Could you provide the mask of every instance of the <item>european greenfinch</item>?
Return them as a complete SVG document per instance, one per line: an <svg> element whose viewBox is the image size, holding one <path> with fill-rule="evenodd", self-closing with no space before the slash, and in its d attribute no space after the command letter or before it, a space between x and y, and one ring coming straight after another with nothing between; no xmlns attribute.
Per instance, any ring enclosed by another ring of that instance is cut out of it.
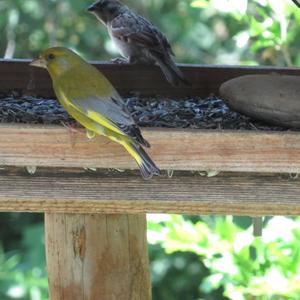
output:
<svg viewBox="0 0 300 300"><path fill-rule="evenodd" d="M88 7L88 11L92 13L105 25L112 40L121 54L128 63L137 63L156 64L160 67L166 78L173 86L183 85L188 85L188 82L178 67L177 67L172 58L173 52L170 44L164 34L148 20L132 11L120 2L116 0L100 0Z"/></svg>
<svg viewBox="0 0 300 300"><path fill-rule="evenodd" d="M140 169L143 178L148 179L155 175L160 174L160 171L141 146L150 147L150 145L142 136L140 130L134 121L131 115L120 96L113 86L106 77L93 66L88 63L78 55L69 49L60 47L54 47L43 51L39 58L31 62L31 65L47 69L51 77L55 93L60 103L72 117L87 129L88 136L91 137L95 134L103 135L120 144L131 154L136 161Z"/></svg>

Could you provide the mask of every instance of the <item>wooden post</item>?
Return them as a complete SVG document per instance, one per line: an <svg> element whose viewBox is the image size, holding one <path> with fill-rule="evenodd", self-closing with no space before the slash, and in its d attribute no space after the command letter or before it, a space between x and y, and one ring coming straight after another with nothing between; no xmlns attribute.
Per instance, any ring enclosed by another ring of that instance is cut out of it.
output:
<svg viewBox="0 0 300 300"><path fill-rule="evenodd" d="M254 237L260 237L262 236L263 226L263 218L261 217L254 217L252 218L253 228L253 233Z"/></svg>
<svg viewBox="0 0 300 300"><path fill-rule="evenodd" d="M92 215L84 214L45 214L46 250L50 300L120 300L151 300L151 288L148 259L148 252L146 234L146 215L106 215L96 214Z"/></svg>

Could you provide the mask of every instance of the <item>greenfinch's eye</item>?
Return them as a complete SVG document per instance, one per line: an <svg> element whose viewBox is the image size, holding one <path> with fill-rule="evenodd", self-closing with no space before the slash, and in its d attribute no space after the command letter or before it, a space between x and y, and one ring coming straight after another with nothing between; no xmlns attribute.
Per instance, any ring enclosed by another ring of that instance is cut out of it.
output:
<svg viewBox="0 0 300 300"><path fill-rule="evenodd" d="M53 60L55 57L55 55L51 53L48 55L48 60Z"/></svg>

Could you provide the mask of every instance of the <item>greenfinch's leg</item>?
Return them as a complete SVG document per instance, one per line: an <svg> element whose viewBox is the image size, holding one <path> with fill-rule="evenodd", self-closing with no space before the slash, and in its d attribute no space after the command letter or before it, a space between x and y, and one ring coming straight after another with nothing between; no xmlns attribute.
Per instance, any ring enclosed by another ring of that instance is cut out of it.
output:
<svg viewBox="0 0 300 300"><path fill-rule="evenodd" d="M76 128L75 127L73 123L69 123L61 122L62 125L67 129L68 129L68 130L70 134L70 140L73 147L75 144L75 133L77 133L80 131Z"/></svg>
<svg viewBox="0 0 300 300"><path fill-rule="evenodd" d="M75 128L75 127L74 123L68 123L61 121L61 124L66 128L72 133L80 132L79 131L79 130Z"/></svg>

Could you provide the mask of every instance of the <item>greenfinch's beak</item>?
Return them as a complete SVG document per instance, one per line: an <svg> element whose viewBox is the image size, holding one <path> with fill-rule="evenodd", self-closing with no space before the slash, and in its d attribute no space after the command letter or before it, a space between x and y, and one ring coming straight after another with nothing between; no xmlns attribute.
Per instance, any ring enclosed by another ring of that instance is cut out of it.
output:
<svg viewBox="0 0 300 300"><path fill-rule="evenodd" d="M34 60L30 63L30 67L31 66L43 68L47 68L47 63L45 59L41 57L39 58Z"/></svg>

